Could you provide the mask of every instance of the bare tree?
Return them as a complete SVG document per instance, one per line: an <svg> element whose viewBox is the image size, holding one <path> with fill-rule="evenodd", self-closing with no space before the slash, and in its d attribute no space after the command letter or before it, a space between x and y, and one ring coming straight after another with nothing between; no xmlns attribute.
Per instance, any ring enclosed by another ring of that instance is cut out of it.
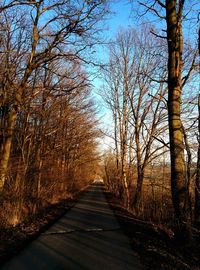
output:
<svg viewBox="0 0 200 270"><path fill-rule="evenodd" d="M116 157L118 156L118 145L120 146L119 151L121 158L120 164L121 168L121 177L125 192L129 202L129 209L132 204L137 214L139 213L139 207L141 202L142 188L146 166L154 159L166 144L158 145L153 149L153 143L166 129L164 122L166 118L166 108L162 109L161 105L165 105L164 99L166 91L166 85L162 84L158 84L152 79L155 73L157 77L160 75L164 81L165 70L160 69L161 63L161 59L156 57L155 47L154 45L155 39L147 40L147 32L143 28L140 33L134 29L124 30L121 29L110 49L110 67L105 77L106 81L104 98L109 107L112 111L114 120L114 133ZM134 199L132 194L130 194L130 186L133 180L127 178L127 169L132 170L134 165L133 158L136 163L137 171L137 181Z"/></svg>
<svg viewBox="0 0 200 270"><path fill-rule="evenodd" d="M14 33L9 37L8 41L9 47L4 48L2 53L9 56L16 50L18 62L20 58L20 66L19 71L13 79L8 72L6 87L3 91L7 93L13 88L12 102L9 105L7 124L5 128L4 137L1 146L0 183L0 189L2 190L4 186L11 148L14 127L17 115L21 110L23 97L26 93L27 86L34 70L53 60L61 58L65 58L69 63L75 59L82 61L90 62L91 59L82 58L82 52L91 47L96 43L96 36L98 29L94 27L106 12L106 1L75 1L70 6L68 1L47 1L22 1L9 1L0 6L1 15L7 20L12 12L19 13L24 13L23 33L18 27L14 28ZM26 39L27 48L23 49L17 41Z"/></svg>
<svg viewBox="0 0 200 270"><path fill-rule="evenodd" d="M4 213L4 218L8 219L6 222L13 225L23 220L30 214L34 215L49 204L54 203L71 196L85 185L87 185L93 179L98 166L99 158L97 150L97 139L99 135L94 104L90 97L90 87L85 79L86 75L85 71L80 67L80 63L75 63L71 66L66 65L61 61L56 60L47 66L38 69L31 77L27 86L27 95L23 97L23 106L16 119L13 140L13 144L10 159L10 165L8 171L8 176L2 197L8 213ZM33 94L39 91L36 96ZM5 197L7 193L10 197Z"/></svg>
<svg viewBox="0 0 200 270"><path fill-rule="evenodd" d="M166 39L168 48L168 78L167 82L168 86L168 115L169 131L170 145L171 167L171 184L172 198L174 206L178 231L183 235L185 230L188 231L187 223L190 223L189 198L189 188L187 176L187 171L184 152L186 145L184 139L184 132L181 117L181 106L182 90L189 78L191 74L195 69L196 64L197 50L193 53L193 59L190 63L190 67L185 71L187 75L183 76L183 58L184 52L182 26L184 18L184 9L186 5L185 1L180 0L168 1L169 0L163 1L158 0L154 1L144 1L138 2L145 8L145 12L149 11L155 15L161 20L164 20L166 24L166 36L160 35L153 31L152 33L158 38L162 38Z"/></svg>

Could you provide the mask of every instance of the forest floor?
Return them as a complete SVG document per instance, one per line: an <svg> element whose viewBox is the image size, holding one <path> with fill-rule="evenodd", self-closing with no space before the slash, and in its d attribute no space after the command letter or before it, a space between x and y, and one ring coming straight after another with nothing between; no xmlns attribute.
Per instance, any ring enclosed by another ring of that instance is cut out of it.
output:
<svg viewBox="0 0 200 270"><path fill-rule="evenodd" d="M130 240L134 251L140 256L141 264L144 265L144 269L155 270L189 270L187 269L196 270L200 270L200 234L196 233L190 243L182 243L178 242L174 239L172 231L161 226L156 225L151 222L145 222L137 219L120 205L118 200L110 193L104 189L104 193L119 222L121 227ZM30 220L15 227L4 229L0 229L0 265L5 261L25 247L31 241L35 239L69 210L76 202L80 196L80 193L75 199L62 201L61 203L51 206L44 212Z"/></svg>
<svg viewBox="0 0 200 270"><path fill-rule="evenodd" d="M145 270L190 270L200 270L200 232L197 231L193 232L193 238L190 243L185 243L175 240L174 237L173 231L165 226L143 221L136 218L119 204L119 202L109 191L104 191L107 199L117 218L120 225L124 232L129 238L131 242L132 247L136 253L137 252L140 257L141 262Z"/></svg>

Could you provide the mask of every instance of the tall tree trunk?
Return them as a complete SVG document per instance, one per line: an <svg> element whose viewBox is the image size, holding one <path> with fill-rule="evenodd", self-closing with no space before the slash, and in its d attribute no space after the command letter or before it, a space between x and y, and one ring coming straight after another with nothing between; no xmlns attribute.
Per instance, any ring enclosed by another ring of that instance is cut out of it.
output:
<svg viewBox="0 0 200 270"><path fill-rule="evenodd" d="M144 174L142 169L141 160L141 156L140 139L139 128L138 121L138 117L137 117L135 125L135 138L136 148L137 166L137 183L136 190L133 202L133 207L136 215L140 214L139 213L140 204L141 198L142 189Z"/></svg>
<svg viewBox="0 0 200 270"><path fill-rule="evenodd" d="M130 209L130 201L129 186L127 176L127 150L128 132L128 110L127 106L128 96L128 88L127 69L127 59L125 59L124 76L124 80L123 99L123 119L122 128L123 132L122 137L122 178L124 187L125 203L128 209Z"/></svg>
<svg viewBox="0 0 200 270"><path fill-rule="evenodd" d="M198 147L197 164L197 172L196 176L195 191L195 225L199 227L200 227L200 95L199 93L198 100L198 111L199 115L198 122Z"/></svg>
<svg viewBox="0 0 200 270"><path fill-rule="evenodd" d="M124 189L124 200L126 205L129 210L130 207L130 202L129 189L127 177L127 144L127 126L126 121L125 119L124 127L124 131L122 145L122 178Z"/></svg>
<svg viewBox="0 0 200 270"><path fill-rule="evenodd" d="M114 128L115 146L116 172L116 188L115 193L121 200L121 198L123 195L123 190L121 178L121 170L120 157L122 156L121 148L122 134L122 123L120 107L119 100L119 94L118 92L119 90L117 86L115 86L114 91L114 100L115 102L113 110L114 124ZM119 136L120 134L119 144L118 141L118 129L120 133Z"/></svg>
<svg viewBox="0 0 200 270"><path fill-rule="evenodd" d="M10 156L12 140L13 136L15 122L17 115L18 111L20 111L21 107L21 103L24 90L26 87L27 82L34 68L33 67L32 63L36 53L36 47L38 42L38 38L37 25L39 19L38 14L39 16L39 12L38 11L33 27L33 38L32 49L27 66L26 66L24 74L20 84L16 90L15 99L14 103L10 112L8 123L8 126L6 130L6 138L3 144L2 151L0 167L0 192L1 192L4 186ZM38 9L40 8L38 5Z"/></svg>
<svg viewBox="0 0 200 270"><path fill-rule="evenodd" d="M115 145L115 149L116 165L117 175L118 177L119 169L119 152L118 148L117 133L118 124L117 126L118 122L117 124L117 114L116 110L113 114L114 118L114 135Z"/></svg>
<svg viewBox="0 0 200 270"><path fill-rule="evenodd" d="M13 107L10 113L8 121L8 126L5 132L5 140L3 140L2 151L0 165L0 192L2 191L4 186L7 172L10 155L14 128L15 122L17 115L17 109Z"/></svg>
<svg viewBox="0 0 200 270"><path fill-rule="evenodd" d="M118 131L118 127L117 112L116 108L115 107L113 112L114 124L114 132L115 148L115 157L116 169L115 184L114 182L115 188L115 195L116 193L118 197L120 194L121 185L120 176L120 171L119 156L119 152L118 139L117 135Z"/></svg>
<svg viewBox="0 0 200 270"><path fill-rule="evenodd" d="M185 229L185 224L187 224L189 218L189 214L185 207L188 201L188 196L186 172L186 167L184 153L184 136L183 132L181 119L180 114L180 108L182 89L181 73L182 69L182 33L181 24L182 10L184 1L179 1L179 9L180 10L176 11L177 5L177 0L166 0L166 12L167 28L168 50L168 118L169 126L170 146L171 168L171 187L173 203L175 211L176 221L181 233L182 234Z"/></svg>
<svg viewBox="0 0 200 270"><path fill-rule="evenodd" d="M12 106L9 116L8 123L8 125L5 132L5 140L3 140L3 146L0 146L0 149L2 149L1 159L0 166L0 192L2 191L5 183L6 175L7 172L10 155L12 142L14 131L15 121L17 117L17 113L20 111L23 92L26 86L27 81L32 71L31 64L32 59L33 57L31 56L23 77L21 84L19 85L15 95L15 102Z"/></svg>
<svg viewBox="0 0 200 270"><path fill-rule="evenodd" d="M139 215L140 211L141 199L142 195L142 191L144 176L144 172L143 168L140 167L142 166L138 166L137 171L138 176L137 177L137 185L134 199L133 203L133 207L136 215Z"/></svg>

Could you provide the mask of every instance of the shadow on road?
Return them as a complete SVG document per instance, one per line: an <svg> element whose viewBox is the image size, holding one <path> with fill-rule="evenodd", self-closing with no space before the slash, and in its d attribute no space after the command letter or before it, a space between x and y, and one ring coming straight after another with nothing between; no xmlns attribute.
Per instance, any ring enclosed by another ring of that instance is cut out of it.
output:
<svg viewBox="0 0 200 270"><path fill-rule="evenodd" d="M19 269L20 270L30 270L34 269L41 270L49 270L53 269L58 270L66 269L73 270L108 270L122 270L129 269L133 270L142 269L136 256L131 248L128 240L122 232L116 219L106 200L102 190L102 184L93 184L74 207L63 217L43 234L35 241L31 243L28 247L1 268L3 270Z"/></svg>

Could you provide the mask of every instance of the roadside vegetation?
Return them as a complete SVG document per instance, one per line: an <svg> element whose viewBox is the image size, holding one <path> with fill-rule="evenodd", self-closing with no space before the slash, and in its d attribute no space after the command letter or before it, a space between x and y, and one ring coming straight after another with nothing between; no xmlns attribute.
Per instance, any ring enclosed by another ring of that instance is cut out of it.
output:
<svg viewBox="0 0 200 270"><path fill-rule="evenodd" d="M96 106L92 99L90 79L84 64L92 60L87 57L98 42L98 30L96 26L106 11L106 5L100 2L74 1L72 5L67 1L7 1L0 4L0 61L1 65L0 76L0 205L0 227L15 226L35 215L49 206L65 199L71 199L76 193L84 188L94 179L99 156L97 149L97 139L100 135L96 113Z"/></svg>
<svg viewBox="0 0 200 270"><path fill-rule="evenodd" d="M190 4L183 1L140 1L140 17L149 19L155 17L158 21L156 25L148 21L140 27L125 29L121 28L108 49L110 55L107 69L103 71L104 81L102 98L106 107L110 110L113 130L108 134L113 140L113 149L104 154L103 177L108 189L119 198L128 210L144 220L150 220L160 224L172 225L175 237L188 241L192 236L192 227L199 228L200 215L199 198L199 115L200 111L199 76L198 19L195 10L199 4ZM192 17L196 15L196 21L192 24ZM188 12L190 7L192 14ZM188 34L189 24L191 28Z"/></svg>

